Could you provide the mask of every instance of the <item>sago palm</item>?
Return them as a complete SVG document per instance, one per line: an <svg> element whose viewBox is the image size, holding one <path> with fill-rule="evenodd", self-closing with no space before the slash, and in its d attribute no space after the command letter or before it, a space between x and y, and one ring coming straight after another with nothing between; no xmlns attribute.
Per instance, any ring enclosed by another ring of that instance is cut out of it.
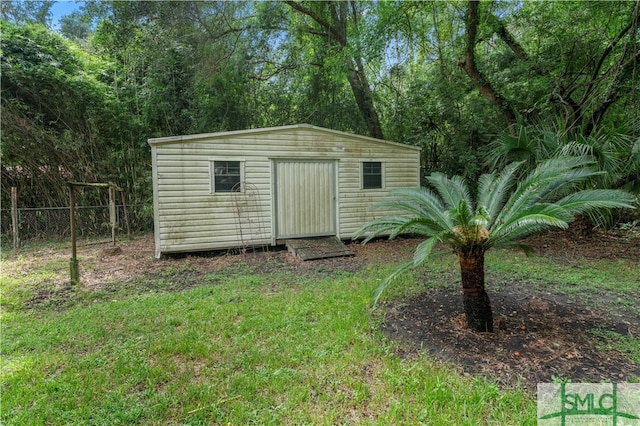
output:
<svg viewBox="0 0 640 426"><path fill-rule="evenodd" d="M458 257L461 271L464 308L469 328L478 331L493 332L493 317L489 298L485 290L484 273L484 255L489 248L501 246L523 246L517 242L526 236L555 228L566 228L576 215L599 209L620 208L633 208L635 197L623 191L604 189L579 190L579 185L598 173L586 163L586 158L572 158L547 159L522 178L517 174L524 162L511 163L499 173L484 174L479 178L476 196L472 197L470 190L464 180L457 176L449 178L441 173L433 173L427 179L431 188L408 188L395 190L391 199L377 204L376 207L395 210L401 214L381 217L363 226L356 234L356 238L365 236L365 243L375 236L388 234L391 239L405 232L429 237L415 248L413 260L403 265L383 281L375 296L376 303L383 289L399 274L425 261L437 242L449 244Z"/></svg>

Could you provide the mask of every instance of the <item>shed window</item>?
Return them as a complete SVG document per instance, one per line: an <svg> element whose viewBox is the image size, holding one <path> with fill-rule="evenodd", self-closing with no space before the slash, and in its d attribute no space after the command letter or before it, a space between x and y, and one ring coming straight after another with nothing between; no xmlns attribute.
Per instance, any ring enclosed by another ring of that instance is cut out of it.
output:
<svg viewBox="0 0 640 426"><path fill-rule="evenodd" d="M213 192L218 193L241 192L240 184L241 180L241 161L213 161Z"/></svg>
<svg viewBox="0 0 640 426"><path fill-rule="evenodd" d="M363 162L362 167L362 185L363 189L378 189L382 188L382 162Z"/></svg>

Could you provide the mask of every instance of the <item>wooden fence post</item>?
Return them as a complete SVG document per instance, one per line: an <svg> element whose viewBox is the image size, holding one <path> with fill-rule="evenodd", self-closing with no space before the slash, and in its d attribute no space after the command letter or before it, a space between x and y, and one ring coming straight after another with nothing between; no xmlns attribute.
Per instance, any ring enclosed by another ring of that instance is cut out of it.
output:
<svg viewBox="0 0 640 426"><path fill-rule="evenodd" d="M17 203L17 187L11 187L11 204L12 208L11 209L12 223L13 239L13 243L14 253L18 252L20 246L19 233L19 223Z"/></svg>
<svg viewBox="0 0 640 426"><path fill-rule="evenodd" d="M114 185L110 184L108 188L109 198L109 212L111 231L112 236L111 237L111 243L112 247L116 247L116 211L115 196L116 190Z"/></svg>
<svg viewBox="0 0 640 426"><path fill-rule="evenodd" d="M79 284L79 267L77 258L76 235L75 205L74 185L70 183L69 187L70 215L70 226L72 245L72 256L70 262L70 280L72 285Z"/></svg>

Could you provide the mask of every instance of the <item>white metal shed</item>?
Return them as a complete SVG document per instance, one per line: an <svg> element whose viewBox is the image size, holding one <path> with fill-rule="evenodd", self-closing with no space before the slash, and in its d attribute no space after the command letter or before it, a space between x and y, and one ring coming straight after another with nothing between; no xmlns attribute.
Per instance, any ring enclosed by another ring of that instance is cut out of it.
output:
<svg viewBox="0 0 640 426"><path fill-rule="evenodd" d="M348 240L361 225L386 212L369 210L372 204L385 198L391 189L401 187L417 187L420 183L420 148L303 124L279 127L149 139L152 155L156 257L169 253L201 251L241 247L279 244L285 239L332 235Z"/></svg>

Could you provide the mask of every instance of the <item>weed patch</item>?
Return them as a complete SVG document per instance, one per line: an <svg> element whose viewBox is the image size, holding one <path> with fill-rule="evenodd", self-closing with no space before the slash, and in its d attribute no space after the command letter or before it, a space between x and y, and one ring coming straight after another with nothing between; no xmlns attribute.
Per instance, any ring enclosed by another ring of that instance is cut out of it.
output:
<svg viewBox="0 0 640 426"><path fill-rule="evenodd" d="M626 334L621 334L615 331L609 330L604 330L600 328L596 328L590 332L599 339L599 346L606 351L617 351L625 354L634 362L640 366L640 339L631 335Z"/></svg>

